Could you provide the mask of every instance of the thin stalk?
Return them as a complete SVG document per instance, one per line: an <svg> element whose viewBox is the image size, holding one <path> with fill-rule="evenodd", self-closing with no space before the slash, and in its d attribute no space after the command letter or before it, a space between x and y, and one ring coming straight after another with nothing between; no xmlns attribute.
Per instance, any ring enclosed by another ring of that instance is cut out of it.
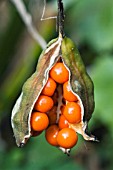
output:
<svg viewBox="0 0 113 170"><path fill-rule="evenodd" d="M57 0L58 6L58 10L57 23L57 28L59 33L59 37L60 36L64 37L65 36L64 29L64 11L63 4L62 0Z"/></svg>

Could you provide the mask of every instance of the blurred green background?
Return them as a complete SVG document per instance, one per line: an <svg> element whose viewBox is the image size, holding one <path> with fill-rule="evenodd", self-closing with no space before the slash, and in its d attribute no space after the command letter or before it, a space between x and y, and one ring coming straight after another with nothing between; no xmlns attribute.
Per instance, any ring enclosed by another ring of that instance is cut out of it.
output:
<svg viewBox="0 0 113 170"><path fill-rule="evenodd" d="M69 170L67 169L76 170L109 170L113 169L113 0L63 0L65 11L65 32L77 45L89 73L94 82L95 90L95 111L89 123L89 128L92 133L97 136L100 141L99 143L93 142L87 142L83 140L81 136L79 136L79 141L76 147L72 150L70 158L57 149L49 145L45 140L44 134L40 135L39 137L30 139L24 148L21 149L16 146L11 127L10 118L12 109L15 102L21 91L22 86L26 79L34 72L38 58L42 50L28 32L19 15L14 6L9 1L1 0L0 3L0 169L5 170L36 170L34 169L43 170ZM43 8L43 1L39 0L26 0L24 2L28 10L32 15L34 24L39 32L47 42L56 37L57 37L56 28L56 23L54 19L44 21L40 21ZM45 17L57 15L57 4L56 0L48 0L47 3Z"/></svg>

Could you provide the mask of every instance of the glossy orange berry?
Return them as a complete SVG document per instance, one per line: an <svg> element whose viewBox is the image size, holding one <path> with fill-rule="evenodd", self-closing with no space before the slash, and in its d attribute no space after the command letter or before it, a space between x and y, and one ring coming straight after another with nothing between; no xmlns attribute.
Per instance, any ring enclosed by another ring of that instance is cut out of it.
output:
<svg viewBox="0 0 113 170"><path fill-rule="evenodd" d="M65 129L61 129L58 134L57 137L57 139L58 145L64 148L68 149L74 147L75 144L77 143L78 137L76 133L73 129L69 128L63 128Z"/></svg>
<svg viewBox="0 0 113 170"><path fill-rule="evenodd" d="M58 107L54 106L53 107L48 113L49 121L50 126L51 125L56 123L57 115L56 110L57 112L57 108Z"/></svg>
<svg viewBox="0 0 113 170"><path fill-rule="evenodd" d="M69 82L68 81L64 83L63 86L63 95L64 99L68 101L73 102L78 100L76 96L72 93L69 85Z"/></svg>
<svg viewBox="0 0 113 170"><path fill-rule="evenodd" d="M36 103L35 104L34 109L41 112L46 112L50 110L53 106L54 103L53 102L52 98L44 95L40 95Z"/></svg>
<svg viewBox="0 0 113 170"><path fill-rule="evenodd" d="M49 121L48 117L45 113L37 112L33 112L31 116L31 128L35 131L40 131L44 130L48 127L49 123Z"/></svg>
<svg viewBox="0 0 113 170"><path fill-rule="evenodd" d="M59 128L61 129L69 127L68 121L66 119L64 115L61 115L59 119L58 124Z"/></svg>
<svg viewBox="0 0 113 170"><path fill-rule="evenodd" d="M56 88L56 83L53 79L49 78L47 82L42 91L43 96L44 95L51 96L53 95Z"/></svg>
<svg viewBox="0 0 113 170"><path fill-rule="evenodd" d="M52 125L49 127L48 128L45 133L45 137L48 143L54 146L58 146L57 140L57 136L59 131L59 129L57 125Z"/></svg>
<svg viewBox="0 0 113 170"><path fill-rule="evenodd" d="M68 102L64 109L63 114L70 124L71 123L79 123L81 120L81 109L79 104L74 102Z"/></svg>
<svg viewBox="0 0 113 170"><path fill-rule="evenodd" d="M69 73L67 69L66 68L63 63L59 62L55 64L50 71L50 75L52 79L54 79L57 83L61 83L61 84L67 81L68 81L69 77Z"/></svg>

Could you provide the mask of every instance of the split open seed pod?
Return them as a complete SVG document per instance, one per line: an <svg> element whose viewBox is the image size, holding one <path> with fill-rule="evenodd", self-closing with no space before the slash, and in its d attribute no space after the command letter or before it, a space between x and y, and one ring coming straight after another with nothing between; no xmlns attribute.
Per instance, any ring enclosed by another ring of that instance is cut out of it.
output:
<svg viewBox="0 0 113 170"><path fill-rule="evenodd" d="M88 130L88 123L91 117L94 110L94 89L92 81L87 73L84 65L80 55L75 45L72 40L64 36L64 28L63 21L64 23L63 5L62 0L58 0L58 20L59 37L53 40L48 44L46 48L42 53L38 61L37 67L35 72L25 83L22 89L22 92L15 105L12 111L11 121L14 134L16 140L17 146L21 147L24 146L33 133L30 122L32 114L34 107L42 92L48 80L51 70L55 64L59 61L63 63L65 67L68 71L69 75L68 83L72 93L77 97L77 103L80 107L81 113L80 121L77 123L68 122L69 128L73 129L76 132L82 135L85 140L90 140L94 141L96 140L94 136L90 136L87 134ZM56 124L58 124L59 119L61 112L61 107L63 104L63 96L62 92L61 85L57 85L57 94L53 95L58 97L55 98L54 104L57 103L57 105L55 105L57 114ZM65 153L69 154L70 148L62 148L61 146L57 146ZM69 103L66 100L65 103Z"/></svg>
<svg viewBox="0 0 113 170"><path fill-rule="evenodd" d="M22 92L15 105L12 111L11 121L13 130L17 145L20 147L24 145L31 136L31 127L30 122L31 116L34 106L40 95L49 77L49 73L53 66L60 60L64 64L67 69L69 73L69 83L71 91L78 98L78 102L81 108L81 119L80 123L76 124L71 124L71 123L68 125L78 133L82 135L85 140L95 140L95 136L90 136L86 133L87 131L88 122L90 119L94 109L94 91L93 84L88 74L87 73L84 65L80 55L75 45L72 41L72 40L66 37L59 36L58 38L51 41L47 46L47 47L42 53L39 59L37 67L35 72L25 83L22 89ZM62 148L63 151L66 152L66 150Z"/></svg>

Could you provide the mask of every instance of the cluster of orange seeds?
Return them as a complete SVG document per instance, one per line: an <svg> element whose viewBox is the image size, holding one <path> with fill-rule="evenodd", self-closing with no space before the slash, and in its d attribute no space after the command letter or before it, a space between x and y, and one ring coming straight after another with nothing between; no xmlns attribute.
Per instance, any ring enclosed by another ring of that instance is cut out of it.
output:
<svg viewBox="0 0 113 170"><path fill-rule="evenodd" d="M69 83L69 72L66 68L62 62L57 62L52 68L49 73L49 77L47 82L42 91L36 103L35 102L34 110L31 116L31 122L32 136L36 136L40 134L44 129L45 131L45 137L47 141L49 144L67 149L71 148L75 145L76 145L78 138L76 131L71 128L70 124L76 124L80 122L81 120L81 109L79 104L78 99L71 91Z"/></svg>

